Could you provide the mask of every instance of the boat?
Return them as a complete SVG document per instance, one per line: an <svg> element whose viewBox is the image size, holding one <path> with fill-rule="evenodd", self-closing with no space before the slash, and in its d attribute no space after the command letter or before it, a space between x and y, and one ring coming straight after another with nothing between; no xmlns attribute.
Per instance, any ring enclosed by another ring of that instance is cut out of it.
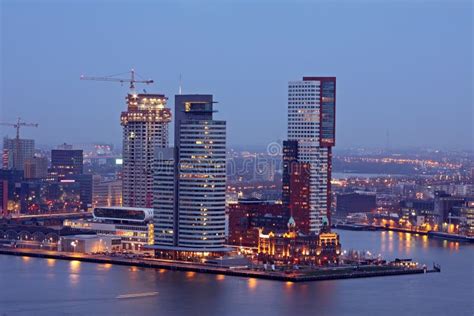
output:
<svg viewBox="0 0 474 316"><path fill-rule="evenodd" d="M139 293L125 294L119 295L115 298L120 299L125 299L138 298L154 296L158 295L158 292L142 292L144 293Z"/></svg>

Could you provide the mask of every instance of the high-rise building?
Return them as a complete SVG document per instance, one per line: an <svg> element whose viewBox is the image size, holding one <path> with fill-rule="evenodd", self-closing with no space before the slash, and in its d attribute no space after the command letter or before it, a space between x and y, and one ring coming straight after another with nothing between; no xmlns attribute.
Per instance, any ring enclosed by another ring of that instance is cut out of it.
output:
<svg viewBox="0 0 474 316"><path fill-rule="evenodd" d="M175 145L174 152L163 150L158 152L156 167L155 216L155 244L158 248L165 249L199 252L216 252L224 250L225 236L226 151L226 121L214 120L213 115L213 95L176 95L175 100Z"/></svg>
<svg viewBox="0 0 474 316"><path fill-rule="evenodd" d="M30 139L21 139L9 138L5 137L3 145L4 153L4 160L3 164L6 169L24 170L24 163L29 159L33 158L35 149L35 144L34 140Z"/></svg>
<svg viewBox="0 0 474 316"><path fill-rule="evenodd" d="M171 119L171 114L170 109L166 107L167 99L163 94L139 94L131 93L127 95L127 111L121 112L121 124L123 127L123 180L122 187L123 205L133 207L151 207L153 199L153 167L156 149L168 147L168 124Z"/></svg>
<svg viewBox="0 0 474 316"><path fill-rule="evenodd" d="M290 81L288 87L288 141L297 141L297 162L306 164L309 169L309 233L319 234L324 223L329 224L330 218L331 196L331 186L332 148L335 144L335 113L336 91L336 77L304 77L302 81Z"/></svg>
<svg viewBox="0 0 474 316"><path fill-rule="evenodd" d="M70 176L83 174L83 150L61 149L55 149L51 151L51 171L52 175L61 179Z"/></svg>

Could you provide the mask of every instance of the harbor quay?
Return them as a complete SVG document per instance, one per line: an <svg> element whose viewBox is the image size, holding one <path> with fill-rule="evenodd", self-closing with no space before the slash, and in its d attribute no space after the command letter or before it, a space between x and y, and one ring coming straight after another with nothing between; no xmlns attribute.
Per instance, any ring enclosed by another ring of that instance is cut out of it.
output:
<svg viewBox="0 0 474 316"><path fill-rule="evenodd" d="M425 266L421 266L408 260L396 260L393 262L375 265L342 265L335 267L301 268L298 270L284 270L283 267L278 267L274 270L265 270L258 266L218 266L210 264L161 259L141 258L131 258L115 256L53 251L49 250L35 249L5 248L0 248L0 254L5 255L32 257L85 262L101 264L109 264L156 269L162 269L212 274L219 274L240 277L254 278L288 282L301 282L331 280L357 278L391 276L440 272L440 267L435 265L430 270Z"/></svg>

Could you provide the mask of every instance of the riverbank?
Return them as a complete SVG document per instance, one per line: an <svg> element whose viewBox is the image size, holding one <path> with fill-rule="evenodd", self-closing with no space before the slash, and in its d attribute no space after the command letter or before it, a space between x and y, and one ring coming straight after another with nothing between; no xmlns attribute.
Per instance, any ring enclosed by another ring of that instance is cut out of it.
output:
<svg viewBox="0 0 474 316"><path fill-rule="evenodd" d="M100 255L91 255L76 253L69 253L53 251L32 249L4 248L0 248L0 254L8 255L55 259L61 260L78 261L102 264L109 264L142 267L147 268L162 269L224 275L291 282L300 282L373 277L389 276L413 274L421 274L427 272L440 272L436 270L425 270L422 268L405 268L388 265L378 266L361 266L357 267L349 266L315 269L304 271L293 271L290 273L282 271L262 271L247 269L232 269L221 267L195 263L180 262L169 260L125 258Z"/></svg>
<svg viewBox="0 0 474 316"><path fill-rule="evenodd" d="M474 238L462 235L431 231L424 231L411 229L392 227L388 227L379 225L359 224L335 224L331 226L336 229L358 231L390 231L408 233L422 235L426 235L430 238L442 239L452 241L465 242L470 243L474 243Z"/></svg>

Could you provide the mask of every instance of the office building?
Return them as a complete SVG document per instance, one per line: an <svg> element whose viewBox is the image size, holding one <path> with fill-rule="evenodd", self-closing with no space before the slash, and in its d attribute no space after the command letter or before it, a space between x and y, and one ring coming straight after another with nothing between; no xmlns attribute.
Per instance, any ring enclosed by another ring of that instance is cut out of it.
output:
<svg viewBox="0 0 474 316"><path fill-rule="evenodd" d="M51 151L51 175L60 179L70 176L83 174L83 150L61 149L55 149ZM61 144L62 148L66 148L67 145L62 145Z"/></svg>
<svg viewBox="0 0 474 316"><path fill-rule="evenodd" d="M335 113L336 91L336 77L304 77L302 81L293 81L288 83L288 141L297 141L297 148L294 148L294 143L287 143L292 148L287 150L291 160L306 164L304 168L299 169L309 168L309 208L301 211L307 213L309 232L313 234L319 234L324 224L330 225L331 189L332 148L335 144ZM284 188L287 192L285 198L290 203L288 199L291 188ZM288 185L289 177L288 172L285 177Z"/></svg>
<svg viewBox="0 0 474 316"><path fill-rule="evenodd" d="M173 152L165 150L159 151L156 164L155 213L155 244L158 249L197 252L214 252L225 251L225 204L226 182L226 122L213 119L213 95L176 95L175 100L175 146Z"/></svg>
<svg viewBox="0 0 474 316"><path fill-rule="evenodd" d="M167 99L163 94L139 94L131 93L127 95L127 110L121 113L121 124L123 127L123 175L122 194L124 206L143 207L151 207L153 199L153 169L155 150L158 148L163 148L168 147L168 124L171 119L171 114L170 109L166 107Z"/></svg>
<svg viewBox="0 0 474 316"><path fill-rule="evenodd" d="M33 158L35 149L35 144L34 140L30 139L18 139L5 137L3 144L4 153L3 158L3 164L5 169L24 170L24 165L26 160Z"/></svg>

